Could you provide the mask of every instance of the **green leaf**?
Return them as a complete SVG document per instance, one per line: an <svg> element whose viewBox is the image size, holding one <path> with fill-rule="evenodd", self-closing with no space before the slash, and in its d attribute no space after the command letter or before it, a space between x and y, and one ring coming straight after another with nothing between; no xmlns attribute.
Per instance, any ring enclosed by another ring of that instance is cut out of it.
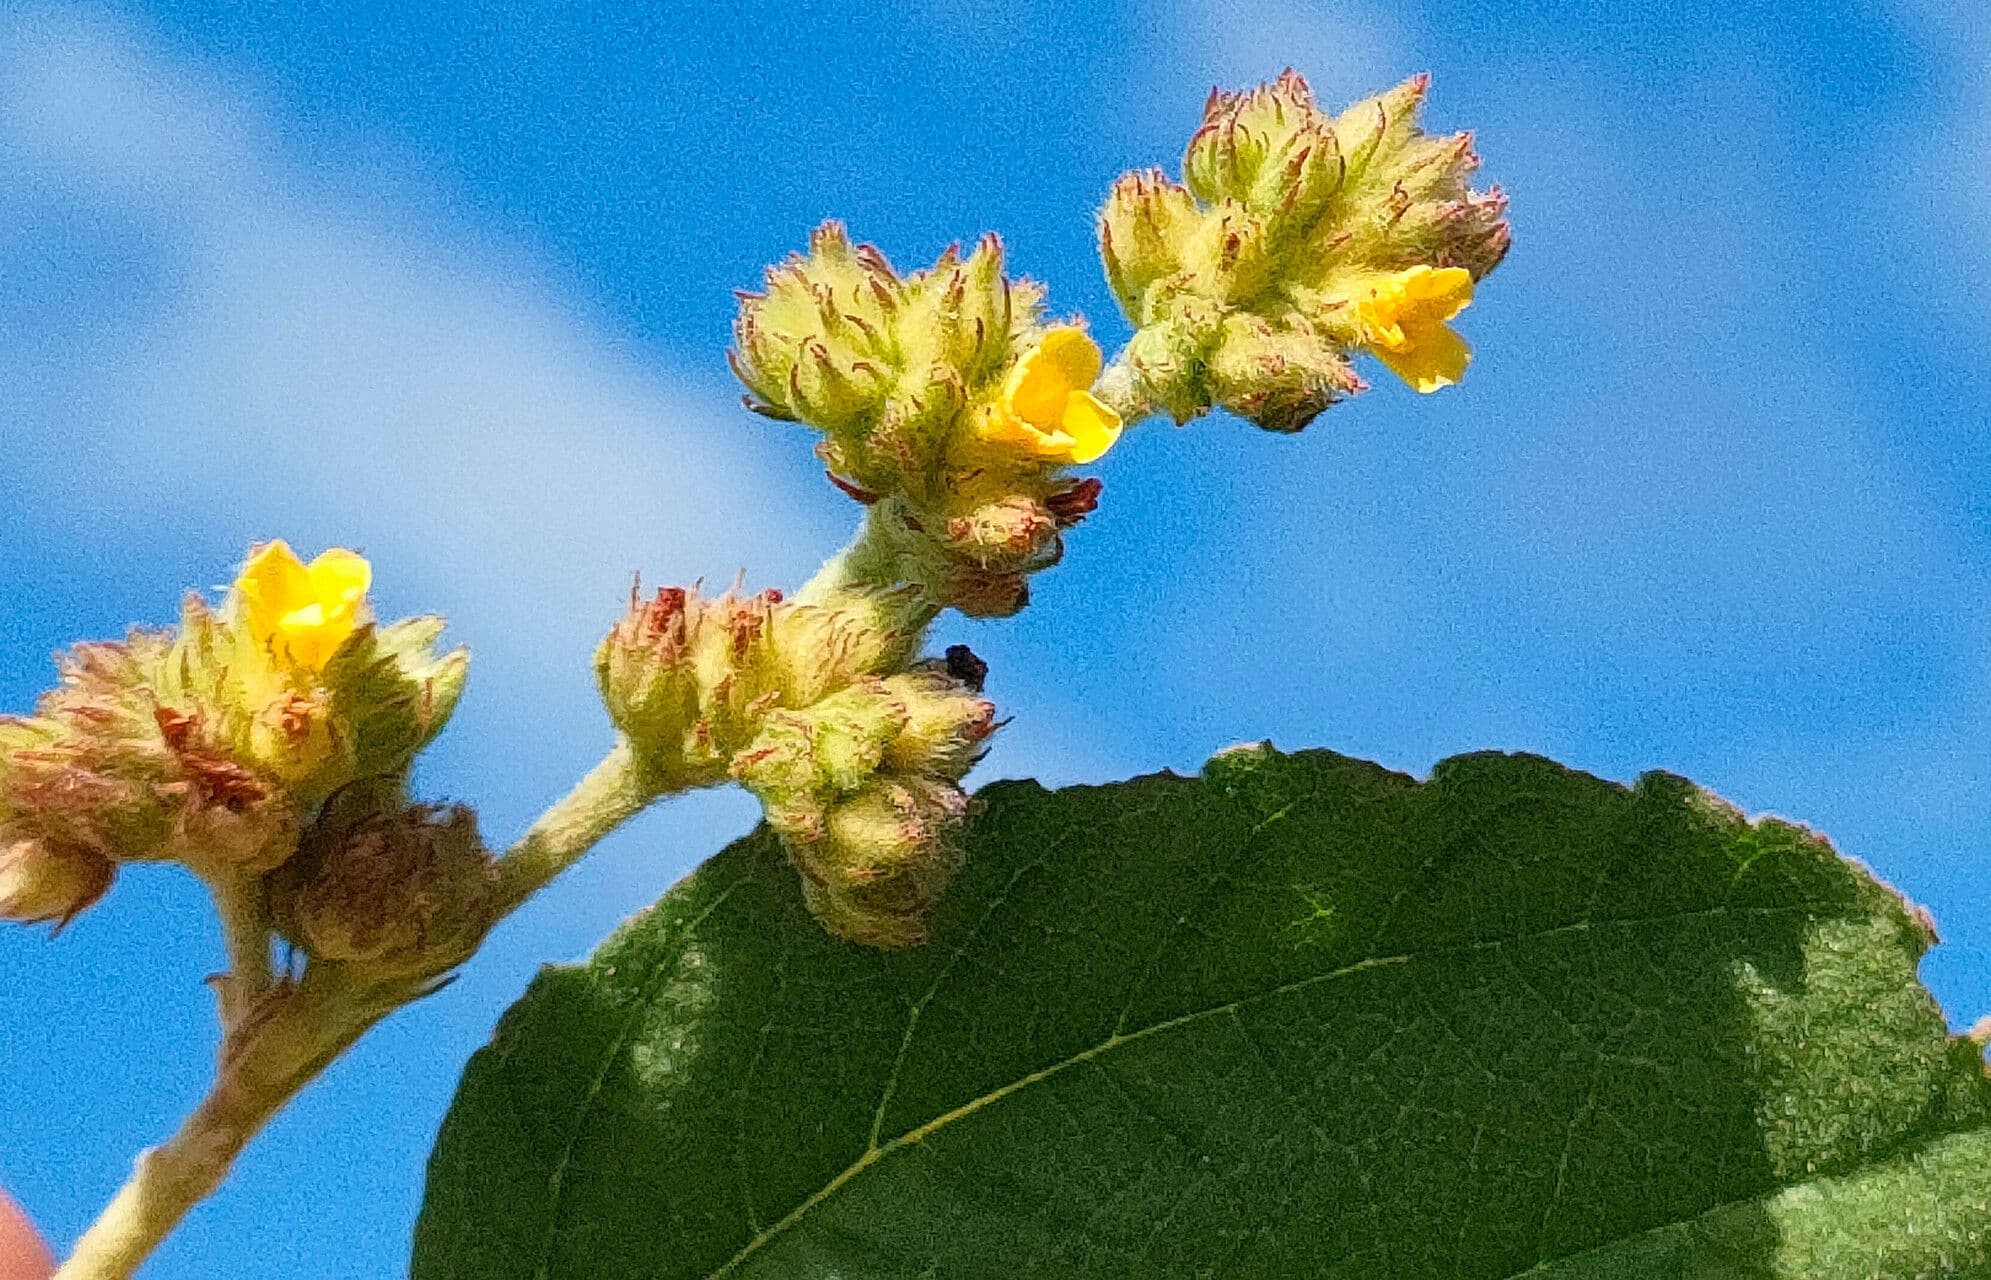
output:
<svg viewBox="0 0 1991 1280"><path fill-rule="evenodd" d="M735 844L609 941L587 967L547 970L473 1061L436 1147L415 1252L415 1280L912 1277L1854 1277L1991 1275L1991 1097L1977 1045L1951 1038L1914 968L1933 936L1923 918L1809 831L1772 819L1752 823L1683 780L1655 773L1628 790L1535 758L1486 754L1448 760L1424 783L1353 759L1252 749L1220 756L1199 780L1166 776L1050 794L1029 783L988 787L968 863L921 951L883 954L832 941L802 911L792 873L765 834Z"/></svg>

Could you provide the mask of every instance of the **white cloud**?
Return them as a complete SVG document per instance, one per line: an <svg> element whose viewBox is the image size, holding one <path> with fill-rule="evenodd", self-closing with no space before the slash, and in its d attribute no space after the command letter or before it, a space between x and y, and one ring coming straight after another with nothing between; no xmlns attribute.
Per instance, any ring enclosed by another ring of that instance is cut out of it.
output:
<svg viewBox="0 0 1991 1280"><path fill-rule="evenodd" d="M846 513L816 487L805 439L742 413L722 371L694 379L626 354L523 254L490 251L471 234L442 233L359 179L327 196L328 176L286 155L279 132L246 94L156 52L121 26L53 11L0 24L0 205L13 225L0 249L32 265L79 237L115 271L42 270L55 284L0 294L0 313L19 334L61 329L72 312L103 311L82 350L0 361L0 390L10 407L0 445L12 482L46 494L41 508L73 519L78 543L110 557L157 538L232 549L258 536L361 546L376 557L388 608L445 611L479 654L473 700L563 708L588 733L587 655L637 567L654 579L727 578L749 566L757 581L793 580L831 549ZM170 588L148 610L170 609Z"/></svg>
<svg viewBox="0 0 1991 1280"><path fill-rule="evenodd" d="M1418 69L1404 65L1408 41L1401 11L1365 0L1186 0L1176 8L1173 59L1207 82L1227 88L1245 87L1271 78L1290 65L1306 75L1322 102L1330 107L1368 95Z"/></svg>
<svg viewBox="0 0 1991 1280"><path fill-rule="evenodd" d="M540 280L531 263L414 234L389 200L319 198L252 110L190 71L143 50L122 30L69 15L41 15L0 34L0 186L14 197L68 200L98 223L124 216L175 284L158 313L128 324L117 350L94 367L43 373L44 399L94 377L113 390L99 427L117 446L97 458L136 506L169 501L177 510L280 532L293 522L422 555L410 559L505 584L509 611L544 615L599 564L621 579L641 561L672 572L725 572L769 552L788 570L827 519L785 513L805 441L762 429L740 412L720 378L690 379L632 359ZM828 510L810 494L791 505Z"/></svg>
<svg viewBox="0 0 1991 1280"><path fill-rule="evenodd" d="M0 128L18 159L43 161L75 181L195 214L246 203L256 195L244 186L263 172L258 154L270 148L247 113L229 103L225 95L189 71L138 47L119 27L75 13L50 11L19 18L10 28L0 28Z"/></svg>
<svg viewBox="0 0 1991 1280"><path fill-rule="evenodd" d="M1991 56L1991 12L1976 0L1899 0L1894 7L1905 29L1923 45L1917 82L1926 94L1897 124L1895 140L1881 159L1881 171L1898 197L1898 217L1926 228L1952 254L1969 255L1980 269L1991 264L1991 238L1986 235L1991 218L1991 85L1982 72ZM1938 287L1953 287L1975 314L1984 315L1984 299L1968 272L1954 272L1954 279L1932 281Z"/></svg>

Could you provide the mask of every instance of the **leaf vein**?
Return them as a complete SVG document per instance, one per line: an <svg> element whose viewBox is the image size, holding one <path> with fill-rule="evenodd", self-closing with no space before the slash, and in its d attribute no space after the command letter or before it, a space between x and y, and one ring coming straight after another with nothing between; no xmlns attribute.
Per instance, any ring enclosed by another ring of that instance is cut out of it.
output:
<svg viewBox="0 0 1991 1280"><path fill-rule="evenodd" d="M871 1147L782 1218L756 1234L706 1278L721 1280L870 1168L896 1152L919 1144L929 1137L1017 1093L1123 1046L1287 995L1364 972L1444 957L1490 951L1598 928L1629 928L1724 916L1764 916L1814 912L1818 904L1802 903L1771 907L1735 908L1726 905L1647 916L1581 920L1524 934L1364 960L1174 1017L1131 1032L1115 1031L1104 1040L962 1103L880 1146Z"/></svg>
<svg viewBox="0 0 1991 1280"><path fill-rule="evenodd" d="M683 957L681 948L645 977L637 992L637 996L588 1087L575 1114L574 1122L548 1183L549 1200L547 1222L538 1264L534 1271L535 1280L546 1280L565 1204L565 1180L580 1137L606 1083L610 1070L622 1055L649 1008L650 997L659 983L675 970L676 962ZM755 877L749 872L730 883L690 923L693 930L721 906L735 890Z"/></svg>

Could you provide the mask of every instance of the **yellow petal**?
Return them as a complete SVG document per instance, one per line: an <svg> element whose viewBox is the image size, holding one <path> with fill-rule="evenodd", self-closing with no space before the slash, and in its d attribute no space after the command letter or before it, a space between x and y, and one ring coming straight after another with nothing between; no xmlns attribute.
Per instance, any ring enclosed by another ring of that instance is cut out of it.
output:
<svg viewBox="0 0 1991 1280"><path fill-rule="evenodd" d="M1419 327L1409 333L1410 341L1400 350L1377 349L1376 354L1393 372L1420 393L1430 393L1455 383L1462 377L1471 358L1470 347L1460 335L1440 323Z"/></svg>
<svg viewBox="0 0 1991 1280"><path fill-rule="evenodd" d="M325 607L329 614L350 614L356 611L371 586L372 572L370 564L364 557L343 548L333 548L313 559L308 569L312 593L317 603Z"/></svg>
<svg viewBox="0 0 1991 1280"><path fill-rule="evenodd" d="M251 634L259 644L267 644L275 634L282 618L311 597L311 582L307 569L288 544L280 539L256 547L234 584L245 607L245 621Z"/></svg>
<svg viewBox="0 0 1991 1280"><path fill-rule="evenodd" d="M309 604L289 614L280 621L279 628L283 648L292 661L314 670L321 669L337 646L350 632L350 628L328 622L326 611L320 604Z"/></svg>
<svg viewBox="0 0 1991 1280"><path fill-rule="evenodd" d="M1039 451L1046 437L1046 433L1013 413L998 406L984 417L981 433L983 439L1033 453Z"/></svg>
<svg viewBox="0 0 1991 1280"><path fill-rule="evenodd" d="M371 567L363 557L341 548L328 551L306 566L287 543L280 540L256 547L235 585L242 605L242 620L252 644L278 666L288 663L319 670L363 621L366 594L371 584Z"/></svg>
<svg viewBox="0 0 1991 1280"><path fill-rule="evenodd" d="M1040 349L1028 353L1019 360L1006 384L1001 402L1008 415L1034 426L1049 427L1056 422L1070 389L1057 368L1044 357Z"/></svg>
<svg viewBox="0 0 1991 1280"><path fill-rule="evenodd" d="M1037 346L1023 356L1014 367L1004 389L1003 402L1012 414L1043 430L1056 430L1071 391L1088 389L1103 365L1099 349L1083 331L1073 326L1060 326L1047 331Z"/></svg>
<svg viewBox="0 0 1991 1280"><path fill-rule="evenodd" d="M1062 421L1063 431L1073 441L1068 456L1070 461L1077 464L1085 464L1095 461L1111 449L1122 433L1122 422L1119 415L1087 391L1079 390L1070 394Z"/></svg>
<svg viewBox="0 0 1991 1280"><path fill-rule="evenodd" d="M1470 272L1462 268L1452 267L1437 269L1420 267L1412 269L1412 276L1404 281L1405 295L1418 305L1413 308L1419 316L1431 320L1443 321L1453 318L1473 301L1474 285Z"/></svg>
<svg viewBox="0 0 1991 1280"><path fill-rule="evenodd" d="M1097 344L1081 329L1074 326L1056 326L1046 332L1038 349L1042 357L1056 366L1071 390L1087 390L1097 378L1103 366L1102 354Z"/></svg>

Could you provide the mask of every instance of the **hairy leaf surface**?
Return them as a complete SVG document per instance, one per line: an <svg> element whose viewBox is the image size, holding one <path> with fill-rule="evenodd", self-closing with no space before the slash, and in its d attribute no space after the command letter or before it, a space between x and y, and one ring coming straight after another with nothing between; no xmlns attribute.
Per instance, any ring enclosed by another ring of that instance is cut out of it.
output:
<svg viewBox="0 0 1991 1280"><path fill-rule="evenodd" d="M1135 1277L1891 1277L1991 1274L1991 1097L1976 1044L1951 1038L1914 970L1932 935L1920 916L1812 833L1772 819L1752 823L1684 781L1655 773L1628 790L1532 757L1475 754L1440 764L1428 783L1324 752L1222 755L1197 780L1166 776L1051 793L1027 783L988 787L968 862L922 950L884 954L833 941L806 915L775 843L763 834L736 843L610 940L586 967L547 970L471 1063L435 1151L415 1252L415 1280Z"/></svg>

